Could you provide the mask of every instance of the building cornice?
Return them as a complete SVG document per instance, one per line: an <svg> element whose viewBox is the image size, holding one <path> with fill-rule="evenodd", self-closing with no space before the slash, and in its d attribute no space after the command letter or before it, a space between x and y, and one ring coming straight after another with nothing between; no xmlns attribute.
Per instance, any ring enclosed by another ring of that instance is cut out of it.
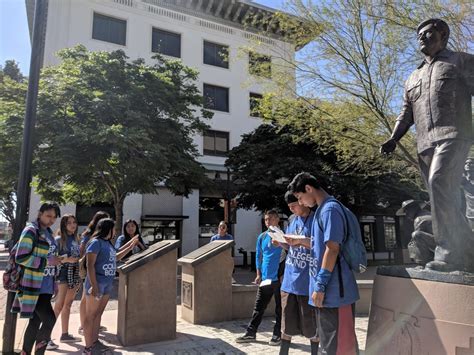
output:
<svg viewBox="0 0 474 355"><path fill-rule="evenodd" d="M312 40L311 35L302 41L298 37L298 43L293 39L297 36L291 35L297 31L301 31L305 26L304 22L300 19L292 15L253 2L248 0L106 0L106 2L139 9L148 8L149 11L153 9L162 8L210 21L256 34L262 36L294 44L296 50L300 49ZM25 0L29 27L30 31L30 39L33 24L35 0ZM283 24L283 22L291 22L291 25Z"/></svg>

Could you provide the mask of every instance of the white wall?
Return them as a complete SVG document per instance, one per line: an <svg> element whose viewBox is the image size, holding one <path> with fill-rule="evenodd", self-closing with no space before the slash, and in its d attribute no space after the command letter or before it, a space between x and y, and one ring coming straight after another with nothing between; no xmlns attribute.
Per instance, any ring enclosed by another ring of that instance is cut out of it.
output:
<svg viewBox="0 0 474 355"><path fill-rule="evenodd" d="M142 212L142 194L130 194L125 198L123 208L123 224L126 220L131 219L136 220L139 225L140 223Z"/></svg>
<svg viewBox="0 0 474 355"><path fill-rule="evenodd" d="M183 216L189 216L189 218L183 221L182 240L181 255L185 255L198 248L199 224L199 190L192 190L192 192L187 198L183 198Z"/></svg>

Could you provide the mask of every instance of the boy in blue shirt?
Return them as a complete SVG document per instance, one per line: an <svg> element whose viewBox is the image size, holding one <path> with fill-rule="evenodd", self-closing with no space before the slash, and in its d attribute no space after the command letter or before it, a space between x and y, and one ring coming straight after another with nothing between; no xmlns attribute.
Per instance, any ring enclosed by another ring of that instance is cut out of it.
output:
<svg viewBox="0 0 474 355"><path fill-rule="evenodd" d="M288 354L292 336L299 335L303 335L311 340L311 354L318 355L319 340L317 336L316 317L316 309L308 304L309 298L309 270L311 262L310 243L309 239L297 240L286 238L288 244L281 244L283 248L288 250L286 260L285 270L281 290L282 314L282 341L280 351L280 355ZM295 234L311 238L311 227L313 222L314 214L309 207L300 205L296 197L289 191L285 195L285 200L290 210L293 214L289 220L289 224L286 230L286 234Z"/></svg>
<svg viewBox="0 0 474 355"><path fill-rule="evenodd" d="M310 268L310 277L309 292L311 296L309 303L317 308L318 329L322 354L356 354L358 350L354 324L354 313L355 303L359 298L357 286L354 275L347 263L339 252L346 233L344 212L334 198L327 193L320 185L316 178L308 173L300 173L293 179L288 188L298 199L299 203L308 207L318 206L315 215L312 228L311 247L311 254L313 262Z"/></svg>
<svg viewBox="0 0 474 355"><path fill-rule="evenodd" d="M274 295L275 299L275 315L276 321L273 332L273 336L269 342L270 345L280 345L281 341L281 307L279 269L282 250L281 246L273 246L271 236L265 231L258 236L256 246L256 261L257 275L254 283L260 286L258 289L252 318L244 335L236 339L237 343L251 342L256 340L256 334L263 317L265 310ZM264 219L266 227L274 226L278 226L279 220L278 212L271 210L265 213Z"/></svg>

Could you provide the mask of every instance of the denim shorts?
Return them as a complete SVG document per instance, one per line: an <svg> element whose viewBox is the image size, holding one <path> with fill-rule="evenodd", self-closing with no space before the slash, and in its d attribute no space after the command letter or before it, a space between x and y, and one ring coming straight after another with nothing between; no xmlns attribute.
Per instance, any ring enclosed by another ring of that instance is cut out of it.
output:
<svg viewBox="0 0 474 355"><path fill-rule="evenodd" d="M98 281L98 286L100 295L110 295L112 291L113 286L113 282L105 283L99 283ZM85 285L86 296L87 295L89 295L89 290L91 287L91 285L88 278L86 278Z"/></svg>
<svg viewBox="0 0 474 355"><path fill-rule="evenodd" d="M59 273L57 277L57 281L62 284L62 283L66 283L68 282L67 275L67 267L61 267Z"/></svg>

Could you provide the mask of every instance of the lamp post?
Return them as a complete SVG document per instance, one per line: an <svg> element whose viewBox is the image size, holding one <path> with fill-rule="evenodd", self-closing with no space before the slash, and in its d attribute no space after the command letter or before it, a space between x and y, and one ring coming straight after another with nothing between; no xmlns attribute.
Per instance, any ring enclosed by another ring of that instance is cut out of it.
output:
<svg viewBox="0 0 474 355"><path fill-rule="evenodd" d="M17 191L17 199L16 214L11 247L18 240L21 232L26 222L27 218L29 204L31 175L32 155L33 148L32 143L32 137L36 120L37 102L40 71L42 64L44 52L44 38L46 27L46 21L48 0L36 0L32 36L32 46L28 82L28 86L21 153ZM17 316L10 311L14 300L15 292L8 292L3 333L3 341L2 354L13 354L15 341Z"/></svg>

